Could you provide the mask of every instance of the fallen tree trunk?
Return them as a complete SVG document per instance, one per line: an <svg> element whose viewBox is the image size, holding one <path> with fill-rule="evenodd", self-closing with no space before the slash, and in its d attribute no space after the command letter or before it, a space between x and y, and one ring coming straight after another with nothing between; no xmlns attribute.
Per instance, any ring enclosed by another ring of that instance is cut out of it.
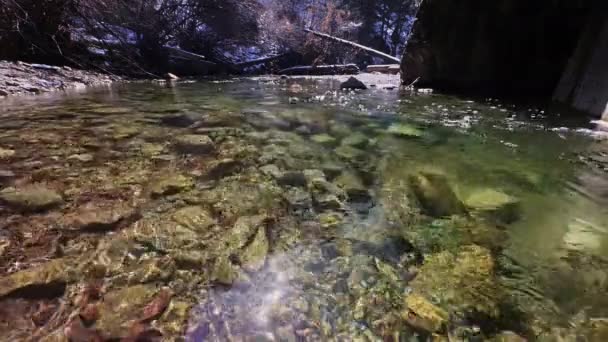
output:
<svg viewBox="0 0 608 342"><path fill-rule="evenodd" d="M305 32L313 34L322 38L328 39L360 49L376 55L392 61L397 63L401 63L401 59L395 57L374 49L361 45L357 43L336 37L327 34L312 30L308 29L304 29Z"/></svg>
<svg viewBox="0 0 608 342"><path fill-rule="evenodd" d="M241 69L252 66L265 63L279 59L287 55L288 54L283 54L261 58L253 60L236 63L232 66L237 69Z"/></svg>
<svg viewBox="0 0 608 342"><path fill-rule="evenodd" d="M347 64L345 65L331 65L309 66L298 66L289 68L279 71L279 74L286 75L331 75L342 74L351 75L358 74L360 71L358 67L354 64Z"/></svg>

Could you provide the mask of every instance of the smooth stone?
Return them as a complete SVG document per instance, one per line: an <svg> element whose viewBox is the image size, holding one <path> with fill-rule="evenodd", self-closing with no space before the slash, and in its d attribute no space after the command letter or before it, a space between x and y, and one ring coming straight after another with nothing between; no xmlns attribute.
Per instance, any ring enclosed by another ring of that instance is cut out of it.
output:
<svg viewBox="0 0 608 342"><path fill-rule="evenodd" d="M95 324L95 328L103 332L104 336L116 338L127 336L134 321L141 319L144 309L149 304L153 301L158 290L156 285L135 285L106 293L103 298L98 307L99 313L99 319Z"/></svg>
<svg viewBox="0 0 608 342"><path fill-rule="evenodd" d="M16 153L15 151L11 149L7 149L0 147L0 159L7 159L13 157Z"/></svg>
<svg viewBox="0 0 608 342"><path fill-rule="evenodd" d="M277 165L271 164L264 166L260 168L260 171L265 175L273 178L276 179L280 178L282 175L282 173Z"/></svg>
<svg viewBox="0 0 608 342"><path fill-rule="evenodd" d="M343 222L344 218L342 214L335 212L327 212L319 215L319 222L321 225L321 227L325 229L336 228Z"/></svg>
<svg viewBox="0 0 608 342"><path fill-rule="evenodd" d="M94 158L95 157L91 154L75 154L70 156L66 159L71 160L76 160L82 162L89 162L93 160Z"/></svg>
<svg viewBox="0 0 608 342"><path fill-rule="evenodd" d="M466 245L460 247L455 251L446 251L425 256L424 262L417 275L409 284L412 289L412 293L417 294L425 298L432 298L443 309L452 314L458 315L464 312L477 312L481 319L488 317L496 318L500 316L500 305L507 295L496 277L496 268L494 259L490 250L476 245Z"/></svg>
<svg viewBox="0 0 608 342"><path fill-rule="evenodd" d="M239 172L243 167L243 162L234 159L228 158L223 159L212 162L207 173L208 176L214 179L219 179L230 176Z"/></svg>
<svg viewBox="0 0 608 342"><path fill-rule="evenodd" d="M484 189L472 193L465 202L465 205L470 208L481 212L503 223L507 224L515 222L520 216L520 201L516 198L494 189Z"/></svg>
<svg viewBox="0 0 608 342"><path fill-rule="evenodd" d="M208 136L204 135L197 135L193 134L191 135L186 135L178 136L175 140L175 145L178 150L183 153L194 154L209 154L215 150L215 145L212 140Z"/></svg>
<svg viewBox="0 0 608 342"><path fill-rule="evenodd" d="M266 258L269 251L269 242L264 227L259 227L258 230L253 239L243 250L239 255L239 259L242 267L247 271L252 272L257 271L262 268L265 262Z"/></svg>
<svg viewBox="0 0 608 342"><path fill-rule="evenodd" d="M259 229L263 229L264 228L267 217L263 215L258 215L254 216L245 216L239 217L232 228L228 232L224 233L221 244L223 250L229 252L239 249L242 249L251 239L255 235Z"/></svg>
<svg viewBox="0 0 608 342"><path fill-rule="evenodd" d="M15 178L15 173L9 170L4 170L0 169L0 184L2 183L6 183Z"/></svg>
<svg viewBox="0 0 608 342"><path fill-rule="evenodd" d="M174 175L159 179L153 182L151 186L151 191L152 197L157 197L176 194L190 189L194 187L194 182L192 178L181 175Z"/></svg>
<svg viewBox="0 0 608 342"><path fill-rule="evenodd" d="M371 196L367 188L363 184L360 178L355 175L354 173L346 171L334 180L335 184L346 192L350 201L360 202L364 202L370 200Z"/></svg>
<svg viewBox="0 0 608 342"><path fill-rule="evenodd" d="M406 137L415 138L421 137L424 133L423 131L413 126L406 124L393 124L388 128L387 132L394 135L402 137Z"/></svg>
<svg viewBox="0 0 608 342"><path fill-rule="evenodd" d="M297 210L304 210L308 209L312 207L312 198L309 192L303 190L300 188L292 187L283 192L283 197L292 209Z"/></svg>
<svg viewBox="0 0 608 342"><path fill-rule="evenodd" d="M184 127L189 127L193 125L202 119L202 115L198 114L190 113L183 114L173 115L164 116L160 119L161 123L168 126L186 128Z"/></svg>
<svg viewBox="0 0 608 342"><path fill-rule="evenodd" d="M363 90L367 89L367 86L362 82L356 78L351 76L348 80L340 84L340 89L359 89Z"/></svg>
<svg viewBox="0 0 608 342"><path fill-rule="evenodd" d="M337 139L327 134L318 134L310 137L310 140L316 143L327 146L332 146L336 143Z"/></svg>
<svg viewBox="0 0 608 342"><path fill-rule="evenodd" d="M65 285L75 280L75 275L70 266L69 261L62 259L54 259L38 266L14 273L0 278L0 298L8 296L19 297L37 297L50 298L62 295L65 289Z"/></svg>
<svg viewBox="0 0 608 342"><path fill-rule="evenodd" d="M307 184L307 180L303 172L295 171L286 171L277 179L277 183L282 186L305 187Z"/></svg>
<svg viewBox="0 0 608 342"><path fill-rule="evenodd" d="M64 203L61 195L55 191L44 187L44 186L35 184L16 188L7 188L0 191L0 201L4 202L8 205L16 209L28 212L36 212L51 209L59 206Z"/></svg>
<svg viewBox="0 0 608 342"><path fill-rule="evenodd" d="M209 211L200 206L189 206L177 210L172 216L172 219L179 224L193 231L202 233L206 232L217 223L215 219L212 216Z"/></svg>
<svg viewBox="0 0 608 342"><path fill-rule="evenodd" d="M410 181L413 191L424 210L427 214L433 217L444 217L454 215L459 215L466 214L466 210L463 204L457 197L450 186L445 176L438 174L424 172L410 177Z"/></svg>
<svg viewBox="0 0 608 342"><path fill-rule="evenodd" d="M447 312L433 304L420 295L415 294L411 294L404 300L408 310L403 315L403 317L408 324L417 329L423 330L429 333L440 332L446 324L449 316Z"/></svg>
<svg viewBox="0 0 608 342"><path fill-rule="evenodd" d="M139 217L139 212L127 203L122 201L116 201L112 202L89 202L80 207L75 212L66 215L67 224L70 228L74 229L92 231L106 231L114 229L122 224L131 222L135 220Z"/></svg>
<svg viewBox="0 0 608 342"><path fill-rule="evenodd" d="M216 260L211 273L211 279L219 284L229 286L233 284L239 277L239 269L234 265L231 262L227 257L221 257Z"/></svg>
<svg viewBox="0 0 608 342"><path fill-rule="evenodd" d="M343 145L350 146L361 149L367 147L369 144L369 139L365 134L359 133L355 133L353 134L348 136L342 139L341 144Z"/></svg>
<svg viewBox="0 0 608 342"><path fill-rule="evenodd" d="M350 146L344 145L340 145L342 146L337 147L334 151L338 156L347 161L355 162L357 161L361 161L365 160L366 156L365 152L362 150Z"/></svg>

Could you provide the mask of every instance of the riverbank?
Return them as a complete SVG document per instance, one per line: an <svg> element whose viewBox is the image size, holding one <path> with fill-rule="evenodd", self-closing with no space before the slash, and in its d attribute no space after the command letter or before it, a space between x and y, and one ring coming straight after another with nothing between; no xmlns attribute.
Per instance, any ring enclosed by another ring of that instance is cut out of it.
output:
<svg viewBox="0 0 608 342"><path fill-rule="evenodd" d="M63 67L40 64L32 64L21 62L0 61L0 98L12 95L34 94L38 94L52 91L83 88L89 86L107 84L114 82L123 80L123 78L94 72L75 69L65 66Z"/></svg>

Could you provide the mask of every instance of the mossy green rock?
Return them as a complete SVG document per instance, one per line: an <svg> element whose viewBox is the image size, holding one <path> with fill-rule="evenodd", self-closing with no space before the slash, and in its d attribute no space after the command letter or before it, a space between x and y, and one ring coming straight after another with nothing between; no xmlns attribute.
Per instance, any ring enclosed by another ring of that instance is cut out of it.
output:
<svg viewBox="0 0 608 342"><path fill-rule="evenodd" d="M517 220L520 216L520 201L514 197L493 189L484 189L472 193L465 202L466 206L476 211L478 211L500 222L508 224Z"/></svg>
<svg viewBox="0 0 608 342"><path fill-rule="evenodd" d="M209 154L215 150L215 146L212 140L208 136L204 135L190 134L192 135L186 135L178 136L175 140L175 145L178 151L183 153L194 154Z"/></svg>
<svg viewBox="0 0 608 342"><path fill-rule="evenodd" d="M45 296L61 295L66 284L75 280L77 276L73 270L71 262L66 259L55 259L38 266L11 274L0 278L0 298L9 295L18 296L22 295Z"/></svg>
<svg viewBox="0 0 608 342"><path fill-rule="evenodd" d="M342 145L337 148L334 151L339 157L347 161L355 162L364 160L366 157L366 155L364 151L347 145Z"/></svg>
<svg viewBox="0 0 608 342"><path fill-rule="evenodd" d="M394 135L401 137L410 138L417 138L421 137L424 133L423 131L411 125L405 124L394 124L388 127L387 132Z"/></svg>
<svg viewBox="0 0 608 342"><path fill-rule="evenodd" d="M10 206L21 211L32 212L42 211L54 208L59 206L63 203L63 199L61 195L55 191L47 188L41 185L30 185L16 188L7 188L0 191L0 200Z"/></svg>
<svg viewBox="0 0 608 342"><path fill-rule="evenodd" d="M258 230L253 239L242 251L239 256L239 259L243 268L247 271L251 272L259 270L264 264L270 247L268 239L264 227L259 227Z"/></svg>
<svg viewBox="0 0 608 342"><path fill-rule="evenodd" d="M99 313L99 320L95 323L95 328L103 332L105 336L114 338L127 336L130 328L134 321L141 319L144 309L154 298L158 291L157 285L137 285L110 292L104 295L103 300L98 307Z"/></svg>
<svg viewBox="0 0 608 342"><path fill-rule="evenodd" d="M192 178L177 174L178 175L172 175L153 181L151 185L151 191L152 197L158 197L168 195L173 195L190 189L194 187L194 182Z"/></svg>
<svg viewBox="0 0 608 342"><path fill-rule="evenodd" d="M423 208L425 213L433 217L442 217L454 215L461 215L467 213L463 204L458 198L450 186L445 176L438 174L424 172L410 177L410 182L413 191Z"/></svg>
<svg viewBox="0 0 608 342"><path fill-rule="evenodd" d="M0 160L10 158L14 156L16 152L15 151L11 149L7 149L0 147Z"/></svg>
<svg viewBox="0 0 608 342"><path fill-rule="evenodd" d="M355 133L353 134L348 136L342 139L341 144L347 146L351 146L357 148L364 148L368 146L369 144L369 140L370 140L365 134L361 133Z"/></svg>
<svg viewBox="0 0 608 342"><path fill-rule="evenodd" d="M331 146L335 144L336 142L336 138L332 137L331 135L325 134L316 134L318 135L314 135L309 139L314 142L323 145L327 146Z"/></svg>
<svg viewBox="0 0 608 342"><path fill-rule="evenodd" d="M262 215L252 216L240 217L235 223L233 227L223 238L223 246L225 251L229 253L232 251L243 248L258 231L260 229L264 230L265 220L266 222L266 216Z"/></svg>
<svg viewBox="0 0 608 342"><path fill-rule="evenodd" d="M172 216L173 220L179 224L183 226L196 232L207 232L210 228L216 224L215 220L207 210L200 206L189 206L180 209L175 212Z"/></svg>
<svg viewBox="0 0 608 342"><path fill-rule="evenodd" d="M420 295L425 298L434 298L441 308L452 313L464 313L477 312L489 317L496 317L500 314L499 309L500 302L504 299L504 293L495 276L495 263L490 251L485 248L475 245L461 246L457 251L445 251L427 256L416 278L410 283L413 293Z"/></svg>
<svg viewBox="0 0 608 342"><path fill-rule="evenodd" d="M433 304L423 297L417 294L412 294L407 296L405 302L407 309L405 313L404 311L403 317L407 323L415 328L431 333L438 332L444 328L449 317L447 312Z"/></svg>
<svg viewBox="0 0 608 342"><path fill-rule="evenodd" d="M349 199L355 201L359 200L364 201L368 200L370 196L368 189L364 185L361 179L354 173L349 171L345 171L338 177L334 180L334 184L345 191Z"/></svg>
<svg viewBox="0 0 608 342"><path fill-rule="evenodd" d="M228 257L219 257L215 262L213 269L211 273L211 279L216 282L220 284L229 286L233 284L239 277L239 271L237 267L231 263Z"/></svg>

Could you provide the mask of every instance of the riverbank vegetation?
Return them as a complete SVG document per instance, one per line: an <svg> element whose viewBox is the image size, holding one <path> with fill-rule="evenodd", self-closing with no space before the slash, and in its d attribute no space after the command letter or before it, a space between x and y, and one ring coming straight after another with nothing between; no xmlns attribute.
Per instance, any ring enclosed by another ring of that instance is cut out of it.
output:
<svg viewBox="0 0 608 342"><path fill-rule="evenodd" d="M363 65L380 61L364 53L306 33L303 29L308 28L358 42L394 56L402 54L419 0L400 1L388 0L243 0L162 0L153 2L144 0L0 0L0 44L4 47L0 53L0 59L14 60L70 66L112 73L139 76L157 75L169 71L178 71L184 74L201 74L215 72L269 71L299 64L306 65L356 63Z"/></svg>

